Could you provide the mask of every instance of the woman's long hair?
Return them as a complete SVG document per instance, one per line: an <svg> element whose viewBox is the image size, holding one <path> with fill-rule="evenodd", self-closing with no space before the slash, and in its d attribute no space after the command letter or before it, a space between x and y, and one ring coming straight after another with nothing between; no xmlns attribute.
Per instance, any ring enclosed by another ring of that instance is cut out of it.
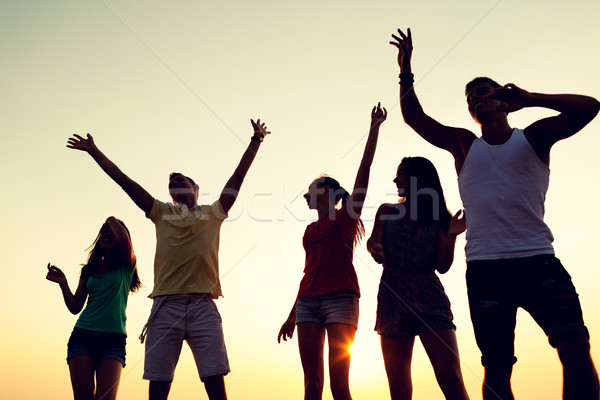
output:
<svg viewBox="0 0 600 400"><path fill-rule="evenodd" d="M81 272L81 277L87 279L99 269L105 257L109 252L112 253L112 259L120 261L121 255L119 254L119 250L116 246L110 249L103 249L100 245L100 240L101 232L99 232L95 240L86 250L90 250L87 261L84 265ZM143 284L141 284L136 264L135 268L130 286L130 292L137 292ZM121 266L121 262L114 262L106 266L110 270L115 270ZM130 241L131 241L130 233L125 224L120 221L119 222L125 229Z"/></svg>
<svg viewBox="0 0 600 400"><path fill-rule="evenodd" d="M402 159L401 164L405 167L409 185L408 196L405 203L409 217L414 220L415 210L416 207L416 218L415 222L420 225L426 225L434 223L438 223L443 230L447 232L452 216L447 207L440 181L439 176L435 167L429 160L423 157L406 157Z"/></svg>
<svg viewBox="0 0 600 400"><path fill-rule="evenodd" d="M342 206L344 206L349 198L350 198L350 194L341 186L337 180L328 176L324 175L315 180L320 186L328 185L333 194L333 201L334 205L338 203L341 199L342 203ZM365 230L364 225L360 217L358 221L357 231L353 243L355 246L360 243L365 234Z"/></svg>

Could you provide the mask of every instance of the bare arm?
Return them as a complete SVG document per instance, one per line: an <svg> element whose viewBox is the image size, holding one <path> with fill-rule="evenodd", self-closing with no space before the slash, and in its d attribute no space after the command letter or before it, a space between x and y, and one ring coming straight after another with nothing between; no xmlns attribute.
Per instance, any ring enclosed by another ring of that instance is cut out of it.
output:
<svg viewBox="0 0 600 400"><path fill-rule="evenodd" d="M411 31L409 27L406 35L398 28L398 36L392 34L393 40L389 43L398 48L398 63L401 72L400 95L400 103L404 121L424 139L435 146L446 150L452 153L457 160L464 159L470 145L475 138L473 133L465 129L449 127L441 124L425 113L417 97L414 89L411 62L413 48Z"/></svg>
<svg viewBox="0 0 600 400"><path fill-rule="evenodd" d="M350 215L360 216L366 195L367 191L370 173L370 169L373 161L378 139L380 125L384 122L387 116L387 111L378 104L372 109L371 116L371 120L368 138L356 177L354 187L348 204L352 209Z"/></svg>
<svg viewBox="0 0 600 400"><path fill-rule="evenodd" d="M282 326L279 332L277 340L279 344L282 338L285 342L289 338L290 340L293 336L293 333L295 328L296 318L296 312L297 298L294 304L287 319Z"/></svg>
<svg viewBox="0 0 600 400"><path fill-rule="evenodd" d="M149 193L138 184L126 175L110 160L99 150L95 144L92 136L88 133L86 138L76 135L68 139L67 147L87 152L98 164L110 178L111 178L125 191L138 207L148 215L152 207L154 199Z"/></svg>
<svg viewBox="0 0 600 400"><path fill-rule="evenodd" d="M390 218L392 218L393 212L393 207L389 204L382 204L377 211L372 233L367 242L367 249L375 261L380 264L383 264L384 260L384 256L382 246L383 234L385 226L385 221Z"/></svg>
<svg viewBox="0 0 600 400"><path fill-rule="evenodd" d="M82 310L88 295L87 288L87 284L86 279L80 278L75 294L72 293L69 287L64 273L57 267L48 263L48 271L46 279L58 283L61 289L64 301L69 311L73 314L77 314Z"/></svg>
<svg viewBox="0 0 600 400"><path fill-rule="evenodd" d="M267 129L266 125L258 119L255 123L252 119L251 122L254 129L254 136L243 155L239 164L233 174L227 182L220 196L220 202L225 212L228 213L236 200L240 189L244 179L254 159L262 141L266 135L270 133ZM253 139L258 138L259 140Z"/></svg>
<svg viewBox="0 0 600 400"><path fill-rule="evenodd" d="M498 110L506 112L514 112L526 107L538 107L547 108L558 111L559 115L542 119L525 128L524 133L541 160L548 164L550 148L558 141L569 137L580 131L584 127L595 117L600 109L600 103L593 97L571 94L553 94L531 93L511 83L495 89L489 97L503 101Z"/></svg>
<svg viewBox="0 0 600 400"><path fill-rule="evenodd" d="M122 258L127 261L127 266L132 269L135 265L136 258L133 249L129 234L127 232L121 221L112 216L105 221L110 227L117 242Z"/></svg>
<svg viewBox="0 0 600 400"><path fill-rule="evenodd" d="M446 273L450 268L453 262L455 246L457 236L466 230L466 221L462 210L459 210L452 218L447 234L440 227L438 238L439 238L438 251L437 270L442 274Z"/></svg>

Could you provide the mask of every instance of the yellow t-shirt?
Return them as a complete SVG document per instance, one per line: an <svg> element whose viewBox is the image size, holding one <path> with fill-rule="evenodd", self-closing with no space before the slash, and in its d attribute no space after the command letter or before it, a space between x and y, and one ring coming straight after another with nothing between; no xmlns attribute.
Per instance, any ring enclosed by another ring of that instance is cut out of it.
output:
<svg viewBox="0 0 600 400"><path fill-rule="evenodd" d="M198 206L194 209L188 209L186 205L176 205L155 200L148 217L155 224L157 241L154 266L154 287L150 297L173 294L210 293L216 298L222 295L219 279L218 258L219 236L221 224L227 216L218 200L211 205L204 205Z"/></svg>

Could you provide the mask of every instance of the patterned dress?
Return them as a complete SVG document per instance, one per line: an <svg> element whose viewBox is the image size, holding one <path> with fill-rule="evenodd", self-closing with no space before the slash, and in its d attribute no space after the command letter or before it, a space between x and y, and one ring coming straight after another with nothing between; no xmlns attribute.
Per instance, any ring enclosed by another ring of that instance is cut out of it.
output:
<svg viewBox="0 0 600 400"><path fill-rule="evenodd" d="M393 338L413 337L424 331L435 331L455 329L449 300L440 281L435 272L438 253L438 242L437 225L408 225L400 218L394 218L386 222L382 242L384 257L384 268L379 288L376 324L375 329L382 336Z"/></svg>

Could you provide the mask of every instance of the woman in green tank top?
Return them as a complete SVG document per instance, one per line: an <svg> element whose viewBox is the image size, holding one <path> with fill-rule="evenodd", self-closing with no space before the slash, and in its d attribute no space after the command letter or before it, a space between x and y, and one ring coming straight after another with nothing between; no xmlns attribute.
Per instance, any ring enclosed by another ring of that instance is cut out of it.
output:
<svg viewBox="0 0 600 400"><path fill-rule="evenodd" d="M136 292L141 285L136 266L136 259L132 246L129 232L124 223L114 217L108 217L92 245L87 262L82 269L78 286L74 294L70 290L64 273L54 265L48 264L47 279L59 284L66 305L71 313L76 314L82 310L87 301L87 305L79 317L68 343L67 362L69 366L75 400L95 398L110 400L116 398L122 369L125 364L125 341L126 337L125 324L126 319L125 312L129 292Z"/></svg>

